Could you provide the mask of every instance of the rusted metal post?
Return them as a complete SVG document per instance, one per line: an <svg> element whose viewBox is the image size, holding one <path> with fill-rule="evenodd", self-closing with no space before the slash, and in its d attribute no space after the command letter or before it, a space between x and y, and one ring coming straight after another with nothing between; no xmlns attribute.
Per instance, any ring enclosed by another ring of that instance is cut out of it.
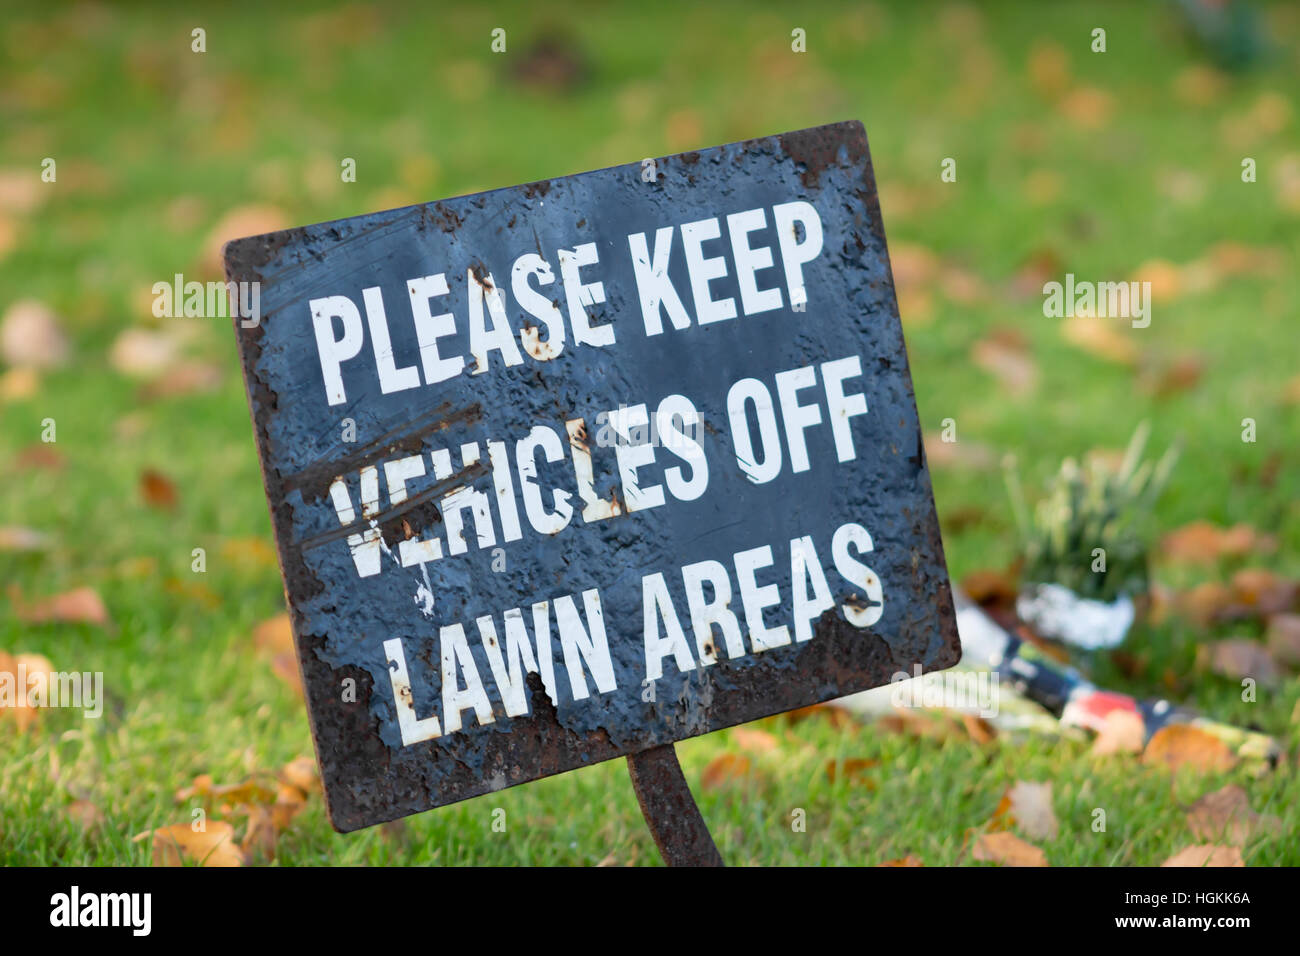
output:
<svg viewBox="0 0 1300 956"><path fill-rule="evenodd" d="M689 788L671 743L630 755L626 758L633 787L648 827L665 863L670 866L724 866L723 861Z"/></svg>

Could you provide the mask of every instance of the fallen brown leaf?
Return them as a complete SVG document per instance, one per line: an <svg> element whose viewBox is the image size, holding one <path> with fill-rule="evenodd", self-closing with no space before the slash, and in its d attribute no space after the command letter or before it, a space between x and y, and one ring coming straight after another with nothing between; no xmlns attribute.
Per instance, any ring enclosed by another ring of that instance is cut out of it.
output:
<svg viewBox="0 0 1300 956"><path fill-rule="evenodd" d="M1283 578L1268 570L1257 568L1246 568L1236 572L1232 577L1231 586L1234 601L1262 616L1273 615L1290 611L1295 604L1300 588L1297 582Z"/></svg>
<svg viewBox="0 0 1300 956"><path fill-rule="evenodd" d="M248 808L248 820L244 837L240 844L240 849L244 857L268 861L275 859L278 833L271 809L265 806L256 805Z"/></svg>
<svg viewBox="0 0 1300 956"><path fill-rule="evenodd" d="M1001 804L998 811L1004 813L1009 822L1017 826L1028 838L1042 840L1055 839L1059 832L1059 825L1052 806L1052 784L1018 781L1004 794L1005 811Z"/></svg>
<svg viewBox="0 0 1300 956"><path fill-rule="evenodd" d="M1197 657L1198 665L1224 677L1235 680L1250 678L1264 685L1274 684L1280 678L1280 671L1267 648L1255 641L1247 638L1233 638L1200 645Z"/></svg>
<svg viewBox="0 0 1300 956"><path fill-rule="evenodd" d="M1238 847L1209 844L1201 844L1184 848L1161 864L1162 867L1244 867L1244 862L1241 851Z"/></svg>
<svg viewBox="0 0 1300 956"><path fill-rule="evenodd" d="M1011 395L1020 397L1032 392L1038 382L1038 368L1023 337L1011 330L997 330L989 336L976 342L972 348L972 359L976 365L996 377Z"/></svg>
<svg viewBox="0 0 1300 956"><path fill-rule="evenodd" d="M207 821L202 829L196 832L190 823L178 823L152 831L153 843L153 861L156 866L177 867L192 863L207 867L238 867L244 865L244 854L234 840L233 826L223 821Z"/></svg>
<svg viewBox="0 0 1300 956"><path fill-rule="evenodd" d="M1205 370L1205 361L1197 355L1184 355L1166 360L1146 360L1139 378L1139 386L1147 393L1159 398L1163 398L1192 389L1200 382Z"/></svg>
<svg viewBox="0 0 1300 956"><path fill-rule="evenodd" d="M36 654L26 654L10 655L0 650L0 674L8 674L7 683L12 686L14 695L12 705L0 709L0 718L12 717L20 734L35 723L40 714L40 707L31 705L28 696L32 689L32 676L39 674L49 675L54 668L47 658Z"/></svg>
<svg viewBox="0 0 1300 956"><path fill-rule="evenodd" d="M706 766L701 778L701 785L704 790L716 790L727 784L742 780L751 773L751 761L747 756L731 753L721 753Z"/></svg>
<svg viewBox="0 0 1300 956"><path fill-rule="evenodd" d="M179 332L170 330L160 331L143 328L132 328L121 331L108 352L109 363L117 372L135 378L152 378L164 374L177 363L182 343L182 337Z"/></svg>
<svg viewBox="0 0 1300 956"><path fill-rule="evenodd" d="M841 760L831 760L826 763L825 772L829 783L835 783L837 779L843 779L849 783L862 783L870 789L875 789L875 782L869 778L867 771L879 765L879 761L873 759L859 758L848 758Z"/></svg>
<svg viewBox="0 0 1300 956"><path fill-rule="evenodd" d="M1113 110L1113 99L1109 93L1093 87L1079 87L1067 94L1060 102L1059 106L1063 114L1077 126L1087 129L1099 129L1108 124Z"/></svg>
<svg viewBox="0 0 1300 956"><path fill-rule="evenodd" d="M147 505L156 509L172 511L176 509L179 503L179 494L174 483L163 474L155 470L149 469L141 473L140 480L140 491L143 499Z"/></svg>
<svg viewBox="0 0 1300 956"><path fill-rule="evenodd" d="M314 791L319 790L319 776L314 758L307 756L300 756L286 764L280 769L279 777L282 782L299 790L305 797Z"/></svg>
<svg viewBox="0 0 1300 956"><path fill-rule="evenodd" d="M45 550L49 545L49 538L43 533L29 528L18 526L0 526L0 552L32 552Z"/></svg>
<svg viewBox="0 0 1300 956"><path fill-rule="evenodd" d="M795 709L772 719L786 721L793 725L809 719L826 719L835 729L848 729L856 726L857 722L850 712L844 708L835 704L823 703Z"/></svg>
<svg viewBox="0 0 1300 956"><path fill-rule="evenodd" d="M1136 362L1138 353L1136 344L1120 330L1118 323L1123 320L1095 315L1076 314L1065 319L1061 325L1061 334L1066 342L1096 357L1124 365L1132 365Z"/></svg>
<svg viewBox="0 0 1300 956"><path fill-rule="evenodd" d="M268 569L276 566L277 556L273 544L265 538L260 537L228 538L221 543L220 552L223 559L230 563L241 565L251 570Z"/></svg>
<svg viewBox="0 0 1300 956"><path fill-rule="evenodd" d="M927 463L932 467L944 468L949 467L967 468L974 470L985 470L994 467L997 461L997 456L989 446L970 439L963 439L955 441L944 441L941 434L936 432L926 432L923 437Z"/></svg>
<svg viewBox="0 0 1300 956"><path fill-rule="evenodd" d="M224 270L222 251L226 241L282 230L289 225L287 215L276 206L252 204L236 207L226 212L210 231L204 243L202 267L208 274L216 276L222 275Z"/></svg>
<svg viewBox="0 0 1300 956"><path fill-rule="evenodd" d="M259 624L253 632L254 643L257 648L268 655L273 673L296 691L299 697L305 699L305 692L302 686L293 639L290 619L288 614L280 614Z"/></svg>
<svg viewBox="0 0 1300 956"><path fill-rule="evenodd" d="M32 398L38 392L40 385L40 375L37 370L24 366L10 369L0 375L0 401L7 402L16 402Z"/></svg>
<svg viewBox="0 0 1300 956"><path fill-rule="evenodd" d="M962 712L960 718L964 729L972 741L979 745L989 744L995 741L997 737L997 731L994 725L978 714Z"/></svg>
<svg viewBox="0 0 1300 956"><path fill-rule="evenodd" d="M8 366L41 369L53 368L66 364L69 353L69 345L61 329L58 317L45 304L32 300L20 300L9 307L0 321L0 357Z"/></svg>
<svg viewBox="0 0 1300 956"><path fill-rule="evenodd" d="M1071 84L1068 55L1062 46L1056 43L1040 40L1033 45L1027 64L1028 77L1036 92L1045 98L1054 99L1064 93Z"/></svg>
<svg viewBox="0 0 1300 956"><path fill-rule="evenodd" d="M973 852L973 859L983 862L991 862L1014 867L1044 867L1049 865L1044 851L1009 832L982 833L977 837Z"/></svg>
<svg viewBox="0 0 1300 956"><path fill-rule="evenodd" d="M1271 536L1262 534L1245 524L1239 524L1229 528L1222 528L1201 519L1184 526L1164 536L1161 543L1161 553L1166 559L1176 562L1203 564L1212 564L1222 558L1238 558L1254 553L1270 552L1276 548L1276 541Z"/></svg>
<svg viewBox="0 0 1300 956"><path fill-rule="evenodd" d="M84 623L105 628L110 623L107 610L97 591L89 587L82 587L28 604L23 603L16 593L11 592L15 607L14 614L17 619L26 623Z"/></svg>
<svg viewBox="0 0 1300 956"><path fill-rule="evenodd" d="M1300 613L1273 614L1269 619L1266 639L1269 651L1274 658L1292 667L1300 667Z"/></svg>
<svg viewBox="0 0 1300 956"><path fill-rule="evenodd" d="M46 443L40 443L27 446L20 451L14 460L17 467L24 470L43 470L58 471L63 469L66 464L66 457Z"/></svg>
<svg viewBox="0 0 1300 956"><path fill-rule="evenodd" d="M1063 272L1063 261L1053 250L1039 250L1031 255L1019 268L1012 278L1010 291L1013 298L1022 299L1039 297L1043 295L1043 288L1046 283Z"/></svg>
<svg viewBox="0 0 1300 956"><path fill-rule="evenodd" d="M191 360L178 362L168 367L161 376L143 386L140 392L142 398L147 401L151 401L213 391L221 385L222 373L221 368L213 363Z"/></svg>
<svg viewBox="0 0 1300 956"><path fill-rule="evenodd" d="M1166 260L1152 260L1142 264L1132 276L1131 281L1151 283L1150 290L1151 300L1155 302L1167 302L1176 299L1182 291L1183 280L1181 271L1178 266Z"/></svg>
<svg viewBox="0 0 1300 956"><path fill-rule="evenodd" d="M744 727L734 727L731 732L731 738L741 749L756 753L765 753L775 751L778 746L778 741L775 736L765 731Z"/></svg>
<svg viewBox="0 0 1300 956"><path fill-rule="evenodd" d="M1224 616L1234 605L1232 593L1228 587L1216 581L1207 581L1176 597L1175 604L1180 613L1198 625L1205 627Z"/></svg>
<svg viewBox="0 0 1300 956"><path fill-rule="evenodd" d="M1188 810L1187 819L1190 828L1196 838L1207 841L1224 840L1231 845L1242 846L1255 832L1270 824L1252 810L1245 790L1238 786L1230 784L1203 796Z"/></svg>
<svg viewBox="0 0 1300 956"><path fill-rule="evenodd" d="M925 865L920 858L912 854L909 854L902 858L886 861L877 865L881 867L922 867Z"/></svg>
<svg viewBox="0 0 1300 956"><path fill-rule="evenodd" d="M104 816L101 810L93 803L87 800L75 800L65 808L65 814L82 829L88 831L96 830L104 823Z"/></svg>
<svg viewBox="0 0 1300 956"><path fill-rule="evenodd" d="M1216 772L1230 769L1236 762L1235 756L1224 742L1209 733L1194 726L1185 724L1172 724L1157 730L1145 747L1142 760L1145 764L1162 763L1174 770L1189 767L1201 773Z"/></svg>

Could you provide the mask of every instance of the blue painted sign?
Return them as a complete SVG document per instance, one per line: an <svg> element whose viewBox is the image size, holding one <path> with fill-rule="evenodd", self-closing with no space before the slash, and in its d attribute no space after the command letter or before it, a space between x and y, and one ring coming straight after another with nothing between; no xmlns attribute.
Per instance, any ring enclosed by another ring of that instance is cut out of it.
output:
<svg viewBox="0 0 1300 956"><path fill-rule="evenodd" d="M330 816L346 831L882 684L895 672L944 668L959 658L952 604L867 145L861 123L844 123L235 241L225 248L229 280L258 283L260 311L235 323Z"/></svg>

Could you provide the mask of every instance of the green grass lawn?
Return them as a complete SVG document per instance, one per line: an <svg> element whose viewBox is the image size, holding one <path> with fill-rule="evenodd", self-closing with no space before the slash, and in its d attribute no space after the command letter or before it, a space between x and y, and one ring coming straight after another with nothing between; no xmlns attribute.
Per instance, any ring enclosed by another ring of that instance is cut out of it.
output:
<svg viewBox="0 0 1300 956"><path fill-rule="evenodd" d="M36 185L32 201L0 206L0 314L18 299L39 299L61 315L74 355L26 397L0 398L0 523L45 531L51 545L32 554L0 553L0 650L45 654L57 668L104 672L109 702L102 720L50 711L22 735L0 721L0 864L124 864L152 859L143 831L191 819L173 794L201 773L231 784L312 751L303 704L254 645L252 629L284 608L278 570L242 542L271 535L232 332L223 320L152 318L149 288L179 272L203 280L217 222L234 207L273 206L291 226L855 117L866 124L899 286L917 402L927 434L955 419L957 462L934 465L935 493L952 577L1011 563L1018 549L998 459L1014 452L1027 485L1039 485L1067 455L1121 447L1143 419L1158 450L1181 435L1186 450L1153 520L1162 533L1196 520L1251 525L1276 537L1277 549L1197 572L1161 566L1157 576L1173 588L1225 577L1242 564L1300 578L1300 278L1300 122L1296 100L1300 9L1282 4L1261 7L1274 55L1247 74L1216 73L1184 35L1173 4L801 4L793 14L751 4L504 7L437 12L420 3L390 11L234 4L197 16L160 4L58 6L30 3L5 13L0 31L0 170L38 177L44 156L57 160L57 182ZM937 742L821 719L766 722L779 747L751 755L751 773L709 789L698 786L705 766L745 743L725 731L677 747L724 857L733 864L877 863L913 854L929 865L971 863L970 832L984 827L1015 780L1052 781L1060 836L1041 844L1052 865L1155 865L1194 842L1184 811L1200 795L1234 781L1281 826L1244 845L1247 865L1300 863L1295 673L1243 703L1237 682L1196 669L1198 642L1261 633L1258 621L1204 629L1175 618L1131 635L1148 666L1133 677L1103 659L1097 677L1136 695L1168 694L1167 670L1181 699L1221 719L1276 733L1288 754L1273 774L1166 772L1129 757L1091 758L1086 742L1052 737ZM318 795L279 837L278 864L659 863L619 760L341 837L330 828ZM1177 287L1155 300L1149 329L1116 328L1139 355L1136 368L1074 346L1042 311L1039 284L1069 271L1092 281L1158 275L1161 260L1176 265ZM123 329L188 327L187 355L222 369L219 388L157 399L109 358ZM103 595L113 626L21 623L18 605L85 585ZM1019 395L973 359L977 344L1002 330L1037 376ZM147 505L138 486L146 468L166 474L179 493L173 512ZM1148 382L1181 358L1203 366L1191 387L1153 391ZM1224 241L1248 246L1250 267L1197 270ZM46 418L57 422L56 468L30 461ZM826 764L842 757L877 761L858 779L829 781ZM569 86L524 80L558 63L578 78ZM87 829L67 812L74 800L95 806L103 821ZM563 55L529 57L534 39L555 36ZM494 27L507 29L507 53L489 51ZM356 159L357 182L340 182L339 162ZM806 29L807 53L790 52L792 29ZM957 159L957 182L940 181L940 162ZM1257 161L1258 182L1242 183L1242 158ZM191 572L193 548L207 550L207 573ZM1107 52L1088 49L1097 26L1107 29ZM193 28L206 29L206 53L191 52ZM1257 442L1242 442L1244 418L1256 421ZM1094 808L1107 810L1106 832L1092 830ZM506 810L506 832L493 832L493 809ZM806 831L791 830L794 810L806 811ZM908 284L899 257L922 273Z"/></svg>

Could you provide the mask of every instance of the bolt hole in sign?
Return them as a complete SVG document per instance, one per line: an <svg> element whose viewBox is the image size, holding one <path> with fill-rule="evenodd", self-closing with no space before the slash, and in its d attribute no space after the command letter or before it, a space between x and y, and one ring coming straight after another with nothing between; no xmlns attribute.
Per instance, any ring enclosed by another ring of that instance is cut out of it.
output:
<svg viewBox="0 0 1300 956"><path fill-rule="evenodd" d="M224 248L228 280L260 284L260 313L235 318L240 352L330 818L344 832L883 684L895 673L951 667L961 652L865 132L853 121L234 241Z"/></svg>

